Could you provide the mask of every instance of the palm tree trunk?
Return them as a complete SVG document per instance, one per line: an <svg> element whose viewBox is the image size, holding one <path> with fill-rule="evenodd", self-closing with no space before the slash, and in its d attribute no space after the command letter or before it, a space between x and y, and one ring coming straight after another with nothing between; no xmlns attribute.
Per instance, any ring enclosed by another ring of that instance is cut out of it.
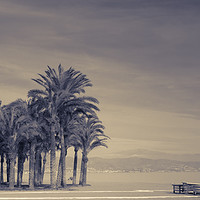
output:
<svg viewBox="0 0 200 200"><path fill-rule="evenodd" d="M79 185L83 185L83 176L84 162L84 156L82 152L81 168L80 174Z"/></svg>
<svg viewBox="0 0 200 200"><path fill-rule="evenodd" d="M23 153L24 145L25 144L21 143L19 144L18 155L18 164L17 179L17 186L20 187L21 187L22 182L23 170L23 165L25 160L24 157Z"/></svg>
<svg viewBox="0 0 200 200"><path fill-rule="evenodd" d="M87 163L88 161L87 154L84 154L84 160L83 164L84 162L83 169L83 178L82 185L86 185L87 177Z"/></svg>
<svg viewBox="0 0 200 200"><path fill-rule="evenodd" d="M10 170L9 183L9 187L10 189L14 189L15 179L15 158L14 153L9 153L10 163Z"/></svg>
<svg viewBox="0 0 200 200"><path fill-rule="evenodd" d="M61 151L60 156L58 168L57 178L56 187L60 187L63 186L62 183L62 167L63 163L62 165L63 160L62 156L63 157L62 153ZM67 151L65 148L65 153L64 154L66 158L67 152ZM65 159L64 160L65 162Z"/></svg>
<svg viewBox="0 0 200 200"><path fill-rule="evenodd" d="M39 163L38 172L38 181L40 186L42 183L42 160L41 151L39 155L39 158L38 163L39 161L38 165Z"/></svg>
<svg viewBox="0 0 200 200"><path fill-rule="evenodd" d="M4 177L3 175L4 171L3 169L4 157L4 153L1 153L1 183L5 182L4 181Z"/></svg>
<svg viewBox="0 0 200 200"><path fill-rule="evenodd" d="M50 156L50 180L51 188L56 188L56 159L55 144L55 125L56 124L52 123L51 128L51 145L50 149L51 147Z"/></svg>
<svg viewBox="0 0 200 200"><path fill-rule="evenodd" d="M35 159L35 183L36 185L40 185L41 183L41 153L39 149L36 150Z"/></svg>
<svg viewBox="0 0 200 200"><path fill-rule="evenodd" d="M29 164L29 187L30 189L34 189L34 171L35 155L35 141L33 141L35 140L31 141L30 145L30 149Z"/></svg>
<svg viewBox="0 0 200 200"><path fill-rule="evenodd" d="M10 159L8 155L9 154L6 154L6 158L7 168L7 183L9 183L10 175Z"/></svg>
<svg viewBox="0 0 200 200"><path fill-rule="evenodd" d="M61 181L62 183L61 179L62 169L61 170L62 160L62 156L60 152L60 156L58 168L57 179L56 185L57 189L59 187L61 187Z"/></svg>
<svg viewBox="0 0 200 200"><path fill-rule="evenodd" d="M21 170L19 175L19 179L20 187L22 185L22 181L23 175L24 164L25 160L23 160L21 166Z"/></svg>
<svg viewBox="0 0 200 200"><path fill-rule="evenodd" d="M21 158L18 154L18 164L17 179L17 186L20 187L21 187L22 182L23 168L23 158Z"/></svg>
<svg viewBox="0 0 200 200"><path fill-rule="evenodd" d="M61 176L61 186L65 187L66 183L66 178L65 163L65 151L64 136L63 129L61 126L61 132L60 130L61 138L61 160L62 158L61 167L61 173L62 171Z"/></svg>
<svg viewBox="0 0 200 200"><path fill-rule="evenodd" d="M43 182L44 176L46 163L46 157L47 153L46 150L43 158L42 174L41 175L41 185Z"/></svg>
<svg viewBox="0 0 200 200"><path fill-rule="evenodd" d="M20 173L21 169L21 162L19 154L18 155L18 163L17 176L17 187L21 187Z"/></svg>
<svg viewBox="0 0 200 200"><path fill-rule="evenodd" d="M78 158L77 151L78 153L78 148L75 147L74 150L74 160L73 173L73 184L76 184L77 168L77 164Z"/></svg>

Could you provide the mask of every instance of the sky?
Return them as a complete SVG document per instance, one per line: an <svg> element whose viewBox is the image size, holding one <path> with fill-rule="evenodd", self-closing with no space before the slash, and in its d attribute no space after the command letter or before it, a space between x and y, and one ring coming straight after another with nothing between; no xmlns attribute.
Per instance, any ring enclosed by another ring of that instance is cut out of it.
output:
<svg viewBox="0 0 200 200"><path fill-rule="evenodd" d="M200 15L200 0L194 0L69 0L0 0L0 98L4 105L19 98L27 99L27 92L31 89L40 87L30 79L37 78L39 73L44 73L48 66L55 68L60 64L67 69L71 66L85 74L93 82L93 87L87 89L86 94L96 97L100 102L99 106L101 110L98 114L100 119L106 127L105 133L111 137L108 150L101 148L91 152L91 156L116 156L125 151L133 151L137 149L153 150L171 153L200 153L200 55L200 25L199 21Z"/></svg>

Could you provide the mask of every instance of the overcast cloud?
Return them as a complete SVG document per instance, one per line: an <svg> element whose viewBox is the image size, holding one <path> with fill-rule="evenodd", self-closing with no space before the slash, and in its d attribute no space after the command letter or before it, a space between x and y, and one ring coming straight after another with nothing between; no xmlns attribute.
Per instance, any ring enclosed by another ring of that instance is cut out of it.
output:
<svg viewBox="0 0 200 200"><path fill-rule="evenodd" d="M198 147L200 128L199 124L200 116L200 42L199 38L200 32L199 18L200 0L88 0L66 0L5 0L0 2L0 86L1 98L5 104L18 98L25 98L29 89L39 87L30 79L37 77L37 73L43 73L47 65L57 67L60 63L67 68L72 66L86 74L92 80L94 87L88 90L88 94L95 96L100 100L101 111L99 114L106 127L106 133L112 138L109 152L141 147L149 149L168 151L183 151L187 145L191 152L198 152L200 147ZM125 145L124 140L135 141L130 145ZM118 144L121 138L121 145Z"/></svg>

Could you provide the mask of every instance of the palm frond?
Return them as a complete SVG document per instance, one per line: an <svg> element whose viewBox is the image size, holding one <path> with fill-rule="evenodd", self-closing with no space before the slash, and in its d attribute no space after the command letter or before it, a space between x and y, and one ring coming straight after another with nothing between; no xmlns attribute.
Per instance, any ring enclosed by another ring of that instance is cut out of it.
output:
<svg viewBox="0 0 200 200"><path fill-rule="evenodd" d="M58 68L59 76L60 81L62 76L62 75L64 71L64 68L60 65L62 64L59 64Z"/></svg>
<svg viewBox="0 0 200 200"><path fill-rule="evenodd" d="M77 98L80 99L83 101L88 101L94 103L99 104L99 102L96 98L89 96L85 96Z"/></svg>
<svg viewBox="0 0 200 200"><path fill-rule="evenodd" d="M46 84L48 88L51 88L51 83L49 79L43 75L42 74L38 74L44 81L41 80L42 79L38 79L36 80L40 80L42 81L41 82L45 83L45 86Z"/></svg>
<svg viewBox="0 0 200 200"><path fill-rule="evenodd" d="M40 96L44 96L42 95L47 96L48 95L46 91L37 89L33 89L31 90L28 91L28 95L29 99L30 97L34 98Z"/></svg>
<svg viewBox="0 0 200 200"><path fill-rule="evenodd" d="M47 90L49 89L49 85L45 82L40 79L31 79L43 87Z"/></svg>
<svg viewBox="0 0 200 200"><path fill-rule="evenodd" d="M100 146L108 148L107 144L103 141L101 140L97 140L95 141L91 144L89 150L88 148L88 152L89 152L95 148L97 147L101 147Z"/></svg>

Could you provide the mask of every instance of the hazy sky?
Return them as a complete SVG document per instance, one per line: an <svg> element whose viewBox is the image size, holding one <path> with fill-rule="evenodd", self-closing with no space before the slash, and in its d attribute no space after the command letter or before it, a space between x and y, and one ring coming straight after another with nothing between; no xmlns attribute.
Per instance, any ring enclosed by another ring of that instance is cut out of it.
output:
<svg viewBox="0 0 200 200"><path fill-rule="evenodd" d="M110 155L122 151L136 149L147 149L178 153L184 152L193 153L200 153L200 29L200 0L194 0L57 0L1 0L0 5L0 91L2 102L6 104L18 98L26 98L28 90L39 86L30 80L37 77L37 73L43 73L47 65L57 67L60 63L67 69L71 66L85 74L90 78L94 86L87 90L87 94L99 98L101 111L99 116L106 128L105 133L111 137L108 150L99 150L93 153Z"/></svg>

